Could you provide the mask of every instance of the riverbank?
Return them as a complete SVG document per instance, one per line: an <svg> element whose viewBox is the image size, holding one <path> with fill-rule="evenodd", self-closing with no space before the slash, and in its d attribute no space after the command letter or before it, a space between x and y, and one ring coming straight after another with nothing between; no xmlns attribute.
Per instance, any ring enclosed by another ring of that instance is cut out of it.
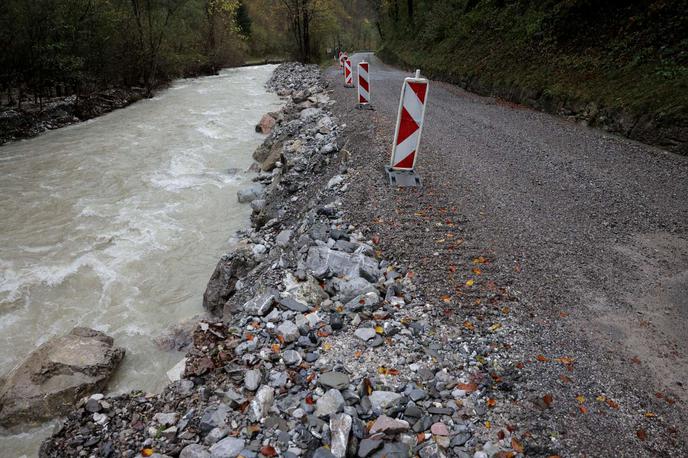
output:
<svg viewBox="0 0 688 458"><path fill-rule="evenodd" d="M21 109L14 107L0 107L0 145L12 141L34 137L48 130L56 129L88 120L127 106L146 97L146 92L144 88L131 88L119 88L100 91L85 96L77 97L76 95L52 98L45 102L42 106L36 103L24 102Z"/></svg>
<svg viewBox="0 0 688 458"><path fill-rule="evenodd" d="M182 365L184 374L157 396L138 392L80 403L59 432L43 444L41 456L74 456L97 453L103 456L265 456L350 456L465 455L475 449L502 450L520 442L505 429L503 444L485 444L485 425L498 398L509 398L510 383L501 363L503 347L484 335L444 323L444 311L426 300L416 284L416 273L408 267L409 260L383 254L380 237L370 230L369 222L353 218L352 208L366 203L343 199L356 176L349 167L351 155L341 134L344 127L332 113L334 103L317 67L286 64L278 68L269 86L289 99L270 135L255 155L264 171L256 177L256 186L241 192L242 199L251 201L253 229L242 233L235 249L220 260L204 295L204 307L218 319L201 322L194 332L192 347ZM496 338L507 316L498 309L486 311L474 324ZM492 295L496 301L511 301L507 288Z"/></svg>

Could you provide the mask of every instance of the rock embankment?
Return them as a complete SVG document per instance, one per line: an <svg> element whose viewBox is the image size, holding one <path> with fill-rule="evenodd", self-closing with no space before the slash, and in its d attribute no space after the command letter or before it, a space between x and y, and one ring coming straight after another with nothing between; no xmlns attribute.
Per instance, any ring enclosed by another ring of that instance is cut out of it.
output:
<svg viewBox="0 0 688 458"><path fill-rule="evenodd" d="M477 425L484 422L489 403L485 394L493 382L480 368L482 355L489 355L491 367L498 371L499 350L487 348L487 342L461 338L455 330L431 321L430 306L417 295L413 272L381 256L376 237L367 233L365 224L347 220L342 197L350 181L339 125L329 109L332 103L317 67L286 63L277 69L268 86L289 99L255 158L262 164L274 155L274 167L257 174L253 196L240 195L253 206L253 229L242 234L235 250L221 258L204 294L204 307L218 319L201 321L196 329L181 377L157 396L136 392L105 399L87 398L71 413L62 429L42 445L42 457L88 456L253 457L346 457L464 456L475 445ZM500 452L497 445L486 450Z"/></svg>

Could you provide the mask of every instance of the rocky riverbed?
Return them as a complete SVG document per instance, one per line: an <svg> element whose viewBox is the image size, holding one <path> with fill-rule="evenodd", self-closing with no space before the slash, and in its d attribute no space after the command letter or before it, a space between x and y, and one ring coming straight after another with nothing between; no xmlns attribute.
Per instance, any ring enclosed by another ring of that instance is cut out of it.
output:
<svg viewBox="0 0 688 458"><path fill-rule="evenodd" d="M380 237L368 229L369 222L353 218L352 206L367 204L343 200L352 179L343 125L332 113L333 100L317 66L280 65L268 85L289 101L282 110L261 123L270 134L254 155L259 171L253 186L240 192L239 199L253 206L252 229L241 234L235 249L221 258L204 294L204 307L217 318L200 322L193 332L193 342L185 360L170 375L177 379L158 395L135 392L113 397L96 395L82 399L60 429L42 445L41 457L88 456L254 457L259 456L358 457L517 456L523 453L522 438L515 427L500 427L495 441L491 425L513 398L513 381L521 376L519 367L505 361L512 334L508 330L509 308L516 299L508 287L495 287L481 294L482 307L466 315L460 327L448 319L444 308L428 301L418 284L420 277L405 263L383 254ZM476 271L489 261L476 256Z"/></svg>

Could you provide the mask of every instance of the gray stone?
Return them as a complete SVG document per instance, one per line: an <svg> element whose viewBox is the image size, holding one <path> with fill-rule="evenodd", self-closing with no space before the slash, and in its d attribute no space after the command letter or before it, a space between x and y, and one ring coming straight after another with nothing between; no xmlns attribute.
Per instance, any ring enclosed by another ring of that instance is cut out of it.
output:
<svg viewBox="0 0 688 458"><path fill-rule="evenodd" d="M394 419L385 415L381 415L372 425L370 431L371 435L378 433L384 433L388 435L392 435L408 431L410 429L410 425L407 421L403 420Z"/></svg>
<svg viewBox="0 0 688 458"><path fill-rule="evenodd" d="M264 193L264 189L263 185L259 184L254 184L242 189L237 192L237 198L239 203L249 203L255 200L263 198Z"/></svg>
<svg viewBox="0 0 688 458"><path fill-rule="evenodd" d="M346 454L348 444L348 440L352 425L352 416L345 414L338 414L336 415L331 415L329 424L331 435L331 453L337 458L344 458Z"/></svg>
<svg viewBox="0 0 688 458"><path fill-rule="evenodd" d="M298 328L292 321L287 320L282 323L277 329L278 334L282 336L285 342L292 342L297 340L300 335Z"/></svg>
<svg viewBox="0 0 688 458"><path fill-rule="evenodd" d="M266 200L264 199L257 199L252 201L251 201L250 205L253 211L255 212L259 212L263 210L265 208L266 204Z"/></svg>
<svg viewBox="0 0 688 458"><path fill-rule="evenodd" d="M205 409L199 424L201 431L206 434L215 428L225 426L227 415L230 409L226 404L223 403L216 406L210 406Z"/></svg>
<svg viewBox="0 0 688 458"><path fill-rule="evenodd" d="M211 458L211 455L207 448L202 445L198 444L190 444L183 448L179 454L179 458Z"/></svg>
<svg viewBox="0 0 688 458"><path fill-rule="evenodd" d="M387 391L374 391L370 394L369 399L373 408L379 408L383 409L393 403L400 399L402 395L398 393Z"/></svg>
<svg viewBox="0 0 688 458"><path fill-rule="evenodd" d="M332 280L332 285L339 296L340 302L347 303L359 295L363 295L369 292L377 292L377 288L362 277L355 277L346 279L336 278Z"/></svg>
<svg viewBox="0 0 688 458"><path fill-rule="evenodd" d="M358 450L358 457L365 458L383 446L383 441L380 439L373 439L368 438L361 440Z"/></svg>
<svg viewBox="0 0 688 458"><path fill-rule="evenodd" d="M243 306L243 310L247 313L251 315L264 316L268 314L275 302L275 298L273 293L265 293L250 300L246 302Z"/></svg>
<svg viewBox="0 0 688 458"><path fill-rule="evenodd" d="M414 389L409 393L409 397L412 401L416 402L425 399L427 396L427 392L423 390L419 389Z"/></svg>
<svg viewBox="0 0 688 458"><path fill-rule="evenodd" d="M274 400L274 388L264 385L258 391L250 404L252 420L259 421L266 416L271 407Z"/></svg>
<svg viewBox="0 0 688 458"><path fill-rule="evenodd" d="M340 277L347 276L352 278L362 276L368 279L373 278L375 282L381 274L376 260L360 253L355 254L351 254L341 251L333 250L324 246L314 246L309 249L306 261L306 267L313 272L314 276L321 279L330 276L336 276Z"/></svg>
<svg viewBox="0 0 688 458"><path fill-rule="evenodd" d="M205 445L209 446L214 444L226 436L227 436L227 431L223 428L214 428L208 433L204 439Z"/></svg>
<svg viewBox="0 0 688 458"><path fill-rule="evenodd" d="M313 455L312 454L312 458L335 458L335 457L331 452L331 451L324 447L319 447L321 448L316 449Z"/></svg>
<svg viewBox="0 0 688 458"><path fill-rule="evenodd" d="M179 416L175 411L170 413L158 413L154 415L153 419L161 425L166 426L173 425L177 423Z"/></svg>
<svg viewBox="0 0 688 458"><path fill-rule="evenodd" d="M282 355L284 362L287 366L296 366L302 363L302 358L298 351L292 350L286 350Z"/></svg>
<svg viewBox="0 0 688 458"><path fill-rule="evenodd" d="M278 303L286 309L300 313L304 313L310 311L311 307L297 300L290 296L285 296L277 299Z"/></svg>
<svg viewBox="0 0 688 458"><path fill-rule="evenodd" d="M346 403L340 391L336 389L330 389L316 401L316 410L315 412L316 416L321 417L332 415L340 411Z"/></svg>
<svg viewBox="0 0 688 458"><path fill-rule="evenodd" d="M244 377L244 387L250 391L256 391L260 385L262 380L262 374L260 370L256 369L252 369L245 372Z"/></svg>
<svg viewBox="0 0 688 458"><path fill-rule="evenodd" d="M275 240L277 245L283 248L287 246L292 235L293 231L291 230L283 230L277 235Z"/></svg>
<svg viewBox="0 0 688 458"><path fill-rule="evenodd" d="M101 332L86 328L77 327L73 329L68 335L51 339L32 352L24 362L11 371L0 390L0 425L11 426L22 423L44 420L70 412L78 399L93 393L102 392L114 371L124 356L124 350L113 346L113 339Z"/></svg>
<svg viewBox="0 0 688 458"><path fill-rule="evenodd" d="M210 448L211 458L235 458L241 453L246 442L242 439L231 437L227 437L216 443Z"/></svg>
<svg viewBox="0 0 688 458"><path fill-rule="evenodd" d="M338 390L342 390L347 388L350 382L350 379L348 375L340 372L326 372L328 373L321 374L318 379L318 383L323 386L329 388L333 388Z"/></svg>
<svg viewBox="0 0 688 458"><path fill-rule="evenodd" d="M365 342L375 337L377 334L374 328L358 328L354 333L355 336Z"/></svg>
<svg viewBox="0 0 688 458"><path fill-rule="evenodd" d="M349 311L354 312L358 312L367 309L369 310L376 306L380 303L380 297L378 291L371 291L364 294L360 294L345 304L345 308Z"/></svg>
<svg viewBox="0 0 688 458"><path fill-rule="evenodd" d="M301 120L306 120L310 118L315 117L321 114L322 110L318 108L307 108L303 110L302 110L299 116Z"/></svg>

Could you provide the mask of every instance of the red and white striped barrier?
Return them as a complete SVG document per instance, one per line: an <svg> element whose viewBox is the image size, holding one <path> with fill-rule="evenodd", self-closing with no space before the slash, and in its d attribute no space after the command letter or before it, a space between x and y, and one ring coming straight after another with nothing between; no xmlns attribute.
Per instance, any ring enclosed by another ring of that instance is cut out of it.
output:
<svg viewBox="0 0 688 458"><path fill-rule="evenodd" d="M413 171L417 158L422 130L429 87L428 80L420 77L420 70L417 70L414 78L406 78L402 87L396 127L390 163L391 171Z"/></svg>
<svg viewBox="0 0 688 458"><path fill-rule="evenodd" d="M370 104L370 90L369 67L369 63L364 61L363 61L358 64L358 103L360 107L368 107Z"/></svg>
<svg viewBox="0 0 688 458"><path fill-rule="evenodd" d="M340 52L339 61L341 70L343 75L345 72L345 62L348 58L348 57L347 53L343 52Z"/></svg>
<svg viewBox="0 0 688 458"><path fill-rule="evenodd" d="M353 78L351 62L347 57L344 61L344 77L345 79L344 86L348 88L353 88Z"/></svg>

